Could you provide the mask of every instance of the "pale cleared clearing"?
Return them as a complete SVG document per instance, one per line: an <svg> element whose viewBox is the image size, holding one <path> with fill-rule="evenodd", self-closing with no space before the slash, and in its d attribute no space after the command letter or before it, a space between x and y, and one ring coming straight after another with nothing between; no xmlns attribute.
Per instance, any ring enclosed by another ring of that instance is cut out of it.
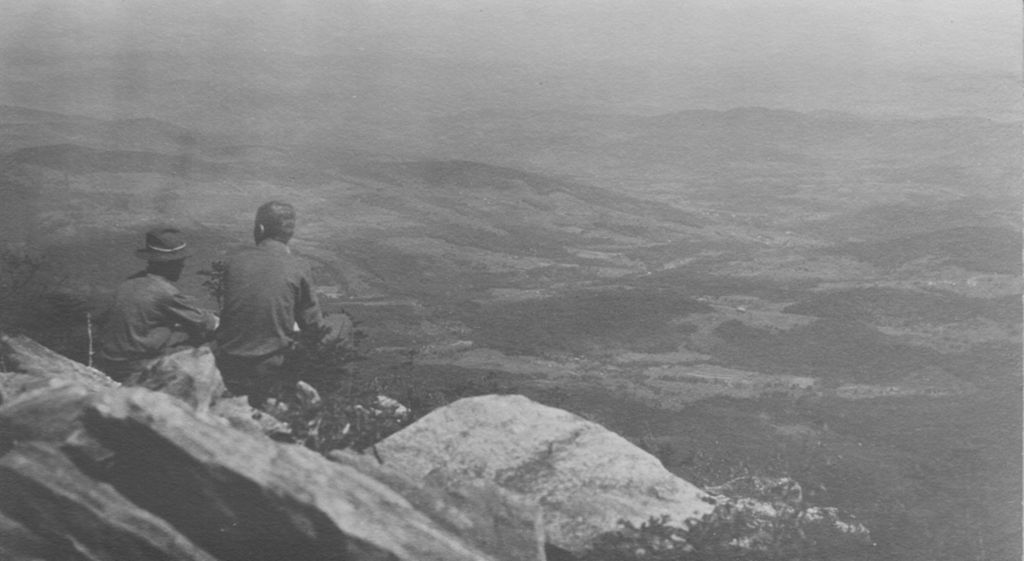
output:
<svg viewBox="0 0 1024 561"><path fill-rule="evenodd" d="M528 289L506 288L494 288L487 291L487 298L478 300L482 302L519 302L549 298L557 292L549 289Z"/></svg>
<svg viewBox="0 0 1024 561"><path fill-rule="evenodd" d="M902 278L869 280L844 280L823 282L813 289L819 292L873 287L932 292L939 291L974 298L998 298L1007 296L1020 295L1024 290L1024 276L990 273L980 273L963 269L959 267L945 267L941 269L925 270L917 268L900 273Z"/></svg>
<svg viewBox="0 0 1024 561"><path fill-rule="evenodd" d="M998 342L1003 343L1020 342L1022 333L1020 325L1006 324L1000 323L987 318L972 318L965 321L942 324L931 324L917 323L911 326L878 326L877 328L881 333L891 336L905 344L924 347L945 353L964 352L974 345Z"/></svg>
<svg viewBox="0 0 1024 561"><path fill-rule="evenodd" d="M447 366L506 373L511 376L526 376L535 384L571 387L576 384L613 390L643 401L654 407L677 409L700 400L717 396L752 398L771 393L784 393L792 395L825 395L845 399L862 399L882 397L945 396L974 391L974 386L939 374L913 373L897 384L876 385L866 384L846 384L836 387L824 387L818 378L810 376L779 375L733 369L704 363L679 364L701 355L680 353L623 355L624 360L604 362L586 358L545 358L521 355L507 355L495 349L474 348L471 341L461 340L441 345L436 344L423 347L417 359L418 364ZM650 365L657 358L665 359L666 363Z"/></svg>
<svg viewBox="0 0 1024 561"><path fill-rule="evenodd" d="M526 271L556 265L553 261L536 257L516 256L471 247L455 245L438 239L426 237L393 237L383 241L383 244L407 254L427 256L455 263L465 263L477 266L489 272L507 272Z"/></svg>
<svg viewBox="0 0 1024 561"><path fill-rule="evenodd" d="M829 256L817 256L807 257L788 251L767 251L750 260L734 261L713 266L710 271L717 275L747 278L759 278L782 281L813 279L823 281L847 281L851 279L869 279L878 277L879 273L873 266L850 258Z"/></svg>
<svg viewBox="0 0 1024 561"><path fill-rule="evenodd" d="M691 351L681 348L679 351L667 353L658 353L618 352L613 355L611 360L617 364L628 365L661 364L669 365L676 364L687 364L701 362L705 362L711 359L711 355Z"/></svg>

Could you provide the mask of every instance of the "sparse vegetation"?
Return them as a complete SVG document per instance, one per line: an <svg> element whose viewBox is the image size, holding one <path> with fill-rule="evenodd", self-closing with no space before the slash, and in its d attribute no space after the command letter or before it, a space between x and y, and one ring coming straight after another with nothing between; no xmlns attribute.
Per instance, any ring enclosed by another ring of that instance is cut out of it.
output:
<svg viewBox="0 0 1024 561"><path fill-rule="evenodd" d="M214 260L211 264L209 269L202 269L196 273L200 276L205 277L202 286L216 302L218 309L223 308L224 286L224 277L226 270L226 262L222 260Z"/></svg>
<svg viewBox="0 0 1024 561"><path fill-rule="evenodd" d="M830 525L817 523L805 516L805 506L795 503L776 506L777 516L756 518L748 511L725 502L700 520L691 519L674 525L667 517L652 518L638 526L626 521L620 521L621 529L601 535L590 550L580 557L581 561L796 561L849 559L871 546L866 540L852 539Z"/></svg>
<svg viewBox="0 0 1024 561"><path fill-rule="evenodd" d="M33 251L8 246L0 250L0 330L13 333L24 333L57 352L84 363L89 363L88 322L91 316L91 307L86 298L66 290L66 278L56 273L50 263L41 255Z"/></svg>
<svg viewBox="0 0 1024 561"><path fill-rule="evenodd" d="M46 264L42 257L29 251L5 246L0 253L0 327L6 330L23 323L27 318L29 311L37 307L47 291L45 284L41 281L46 271Z"/></svg>
<svg viewBox="0 0 1024 561"><path fill-rule="evenodd" d="M639 352L670 352L676 350L681 339L694 330L693 326L673 324L674 320L692 314L710 312L711 307L688 296L682 290L633 290L616 288L607 290L581 290L551 298L497 304L470 321L478 337L484 344L519 354L542 354L553 351L586 354L610 346L635 349Z"/></svg>
<svg viewBox="0 0 1024 561"><path fill-rule="evenodd" d="M407 365L397 364L387 373L363 371L358 366L366 357L361 335L353 341L339 340L324 341L322 334L310 333L303 336L300 344L287 360L286 367L300 379L314 385L323 394L323 404L313 412L294 406L286 419L296 432L296 440L315 450L325 453L332 450L350 448L358 452L373 450L373 445L431 411L463 397L493 393L507 393L509 388L488 379L475 379L438 383L436 378L426 379L411 375Z"/></svg>

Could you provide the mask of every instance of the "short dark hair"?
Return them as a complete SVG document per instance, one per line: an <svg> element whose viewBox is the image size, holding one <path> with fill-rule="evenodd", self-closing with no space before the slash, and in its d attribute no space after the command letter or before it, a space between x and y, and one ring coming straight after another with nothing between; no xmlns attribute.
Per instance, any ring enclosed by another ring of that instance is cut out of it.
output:
<svg viewBox="0 0 1024 561"><path fill-rule="evenodd" d="M256 212L255 224L258 230L262 226L262 237L275 239L285 242L289 241L294 233L296 221L294 208L291 204L278 201L270 201L260 206Z"/></svg>

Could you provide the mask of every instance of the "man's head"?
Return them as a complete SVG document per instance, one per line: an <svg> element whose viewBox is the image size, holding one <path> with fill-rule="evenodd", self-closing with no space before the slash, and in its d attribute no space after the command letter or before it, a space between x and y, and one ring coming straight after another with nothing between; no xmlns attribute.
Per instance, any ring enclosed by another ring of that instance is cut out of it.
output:
<svg viewBox="0 0 1024 561"><path fill-rule="evenodd" d="M257 211L254 226L254 237L257 244L268 238L277 240L283 243L288 243L294 234L295 226L295 208L290 204L277 201L272 201L261 205Z"/></svg>
<svg viewBox="0 0 1024 561"><path fill-rule="evenodd" d="M178 280L184 267L185 259L192 253L180 230L172 227L159 227L148 231L145 235L145 247L136 251L136 255L148 262L147 271L164 277L173 282Z"/></svg>

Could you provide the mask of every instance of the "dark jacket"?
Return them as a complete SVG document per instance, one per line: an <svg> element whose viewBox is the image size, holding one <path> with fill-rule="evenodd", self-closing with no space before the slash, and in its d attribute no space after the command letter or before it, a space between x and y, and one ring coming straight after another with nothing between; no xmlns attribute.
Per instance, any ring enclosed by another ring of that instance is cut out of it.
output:
<svg viewBox="0 0 1024 561"><path fill-rule="evenodd" d="M110 361L130 361L157 357L189 344L198 344L216 328L217 319L212 312L201 309L193 299L183 294L168 280L160 276L143 271L132 276L118 287L111 307L103 318L98 336L99 348L96 357Z"/></svg>
<svg viewBox="0 0 1024 561"><path fill-rule="evenodd" d="M224 279L224 298L220 326L216 334L219 355L243 358L259 358L282 352L292 346L295 340L297 326L300 330L319 329L323 324L322 313L313 291L311 269L306 261L292 254L286 244L272 239L266 239L256 246L245 249L228 259Z"/></svg>

